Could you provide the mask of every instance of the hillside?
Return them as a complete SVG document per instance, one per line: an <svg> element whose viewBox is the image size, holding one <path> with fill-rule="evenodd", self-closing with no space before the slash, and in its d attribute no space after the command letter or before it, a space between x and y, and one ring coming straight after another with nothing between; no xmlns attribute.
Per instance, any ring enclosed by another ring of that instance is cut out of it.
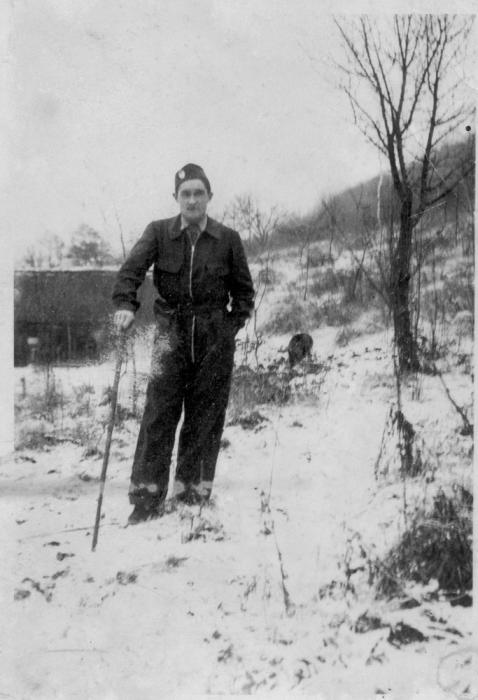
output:
<svg viewBox="0 0 478 700"><path fill-rule="evenodd" d="M358 229L364 227L372 231L379 225L378 215L383 226L389 223L392 211L396 204L388 166L384 172L366 181L324 198L309 215L301 217L286 217L271 238L271 246L275 248L289 245L297 239L297 231L302 228L312 240L325 239L330 235L330 229L335 225L348 235L353 243ZM474 135L446 143L438 148L432 159L432 169L431 186L439 184L446 188L453 183L458 182L425 216L425 227L439 226L452 223L459 217L470 215L474 210L475 164L476 157ZM410 165L410 179L415 189L419 186L413 161ZM448 177L449 172L453 173L453 177ZM393 215L398 219L398 211Z"/></svg>
<svg viewBox="0 0 478 700"><path fill-rule="evenodd" d="M9 603L3 622L8 643L0 658L0 692L6 697L119 699L266 693L286 697L299 692L319 698L427 698L474 697L476 653L472 644L471 545L473 440L463 416L472 423L472 326L458 312L468 309L470 258L458 247L440 249L440 279L426 266L430 299L444 311L435 322L439 353L432 355L441 374L412 374L401 382L401 411L411 429L408 471L403 471L395 413L397 397L391 338L384 312L362 278L349 293L355 279L354 260L348 250L333 248L333 265L320 243L312 246L308 267L294 246L253 262L252 269L258 291L256 316L238 338L234 381L211 506L169 506L161 519L134 527L124 527L130 508L127 499L128 479L149 363L150 335L141 333L135 339L136 377L131 355L121 380L120 405L110 461L99 544L95 554L90 549L114 358L97 365L16 368L16 454L0 465L3 543L7 558L1 596ZM291 373L285 365L285 346L295 329L312 333L314 356ZM423 330L430 335L433 316L423 315Z"/></svg>

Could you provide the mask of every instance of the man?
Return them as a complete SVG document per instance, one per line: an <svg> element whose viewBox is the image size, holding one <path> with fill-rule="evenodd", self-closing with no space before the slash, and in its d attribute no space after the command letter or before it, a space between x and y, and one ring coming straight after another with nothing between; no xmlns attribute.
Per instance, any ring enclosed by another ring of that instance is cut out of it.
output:
<svg viewBox="0 0 478 700"><path fill-rule="evenodd" d="M131 525L157 516L168 489L169 471L176 430L183 408L184 419L180 435L173 497L188 504L206 502L211 492L230 388L236 333L245 323L253 308L254 292L250 273L239 234L207 216L207 209L212 196L209 180L200 166L189 163L176 173L174 197L179 205L179 216L150 223L119 271L113 294L116 307L115 326L122 331L129 329L139 305L136 293L150 266L154 264L153 281L159 295L155 302L156 331L153 349L151 374L147 389L145 407L133 463L129 496L134 509L129 518Z"/></svg>

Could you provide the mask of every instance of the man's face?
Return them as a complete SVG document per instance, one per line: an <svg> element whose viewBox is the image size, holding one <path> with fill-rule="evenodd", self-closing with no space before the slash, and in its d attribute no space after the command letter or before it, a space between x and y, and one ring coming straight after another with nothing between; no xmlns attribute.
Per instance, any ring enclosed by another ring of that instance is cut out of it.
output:
<svg viewBox="0 0 478 700"><path fill-rule="evenodd" d="M208 205L212 197L212 193L208 192L204 183L198 179L187 180L181 184L177 192L174 196L179 205L181 215L189 223L198 223L203 219L206 214Z"/></svg>

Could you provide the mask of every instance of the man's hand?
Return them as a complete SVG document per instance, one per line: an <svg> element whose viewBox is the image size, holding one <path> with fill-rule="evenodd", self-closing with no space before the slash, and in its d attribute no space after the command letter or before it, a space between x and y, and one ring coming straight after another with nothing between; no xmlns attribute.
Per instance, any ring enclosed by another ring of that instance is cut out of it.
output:
<svg viewBox="0 0 478 700"><path fill-rule="evenodd" d="M124 309L120 309L115 312L114 317L114 325L117 331L126 331L132 324L134 320L134 312L129 310Z"/></svg>

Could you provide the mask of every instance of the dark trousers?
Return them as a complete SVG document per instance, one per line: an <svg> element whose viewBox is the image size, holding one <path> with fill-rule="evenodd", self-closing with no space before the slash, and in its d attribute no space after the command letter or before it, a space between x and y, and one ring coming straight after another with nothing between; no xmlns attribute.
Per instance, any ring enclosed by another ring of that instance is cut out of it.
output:
<svg viewBox="0 0 478 700"><path fill-rule="evenodd" d="M217 309L194 317L175 314L158 318L153 348L151 374L147 388L145 406L134 458L129 495L131 504L157 505L166 497L171 459L177 426L184 408L184 419L179 438L176 479L187 488L205 483L212 486L229 395L235 347L234 332L225 311Z"/></svg>

